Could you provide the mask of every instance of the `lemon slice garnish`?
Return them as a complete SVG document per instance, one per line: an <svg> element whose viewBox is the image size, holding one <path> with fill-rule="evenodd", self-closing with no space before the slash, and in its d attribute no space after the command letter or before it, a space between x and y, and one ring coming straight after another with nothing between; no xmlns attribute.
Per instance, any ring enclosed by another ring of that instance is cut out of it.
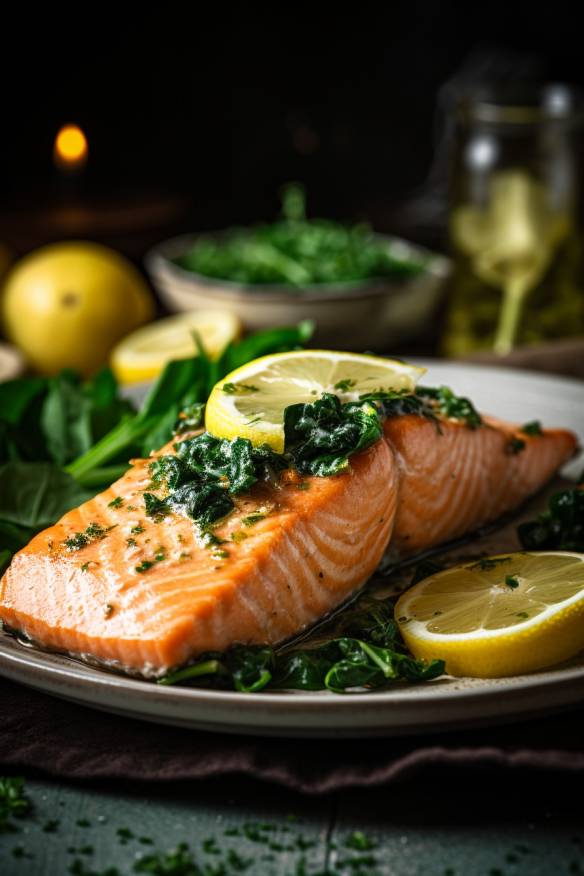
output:
<svg viewBox="0 0 584 876"><path fill-rule="evenodd" d="M415 585L400 597L395 607L395 617L407 646L417 658L445 659L447 672L454 676L499 677L519 674L554 665L575 656L584 649L584 554L561 552L519 552L491 557L436 573Z"/></svg>
<svg viewBox="0 0 584 876"><path fill-rule="evenodd" d="M111 357L111 365L118 380L122 383L132 383L155 379L170 360L187 358L197 354L197 348L194 336L198 336L209 358L217 358L229 343L239 336L241 329L241 324L236 316L226 311L201 310L196 312L183 313L162 319L137 330L126 336L115 348Z"/></svg>
<svg viewBox="0 0 584 876"><path fill-rule="evenodd" d="M215 436L229 439L243 437L250 439L255 445L268 444L279 453L284 449L283 421L285 408L291 404L313 402L325 392L334 393L344 402L358 400L363 395L370 392L413 391L417 381L425 370L399 361L374 356L324 350L308 350L269 355L253 361L237 369L216 384L210 396L206 410L206 429Z"/></svg>

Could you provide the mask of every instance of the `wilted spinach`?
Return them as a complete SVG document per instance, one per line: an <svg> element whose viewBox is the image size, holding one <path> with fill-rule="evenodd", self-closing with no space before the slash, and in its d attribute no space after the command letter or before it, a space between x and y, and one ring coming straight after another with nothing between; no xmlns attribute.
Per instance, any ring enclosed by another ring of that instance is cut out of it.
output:
<svg viewBox="0 0 584 876"><path fill-rule="evenodd" d="M267 646L236 646L224 654L206 654L191 666L170 673L158 682L167 685L189 682L250 692L266 689L329 690L339 692L360 688L376 689L399 679L420 682L433 679L444 673L444 662L435 660L430 663L414 659L407 651L394 621L392 601L363 597L355 607L344 611L333 623L330 633L320 635L320 644L310 647L293 646L277 650Z"/></svg>
<svg viewBox="0 0 584 876"><path fill-rule="evenodd" d="M539 514L536 519L519 525L518 532L519 539L523 547L529 550L555 550L584 552L584 489L573 488L558 492L551 497L549 501L548 509Z"/></svg>
<svg viewBox="0 0 584 876"><path fill-rule="evenodd" d="M321 476L328 476L340 473L348 468L350 455L372 445L382 436L382 428L379 410L371 401L342 404L336 395L326 393L314 403L298 404L287 407L284 414L285 452L299 473Z"/></svg>

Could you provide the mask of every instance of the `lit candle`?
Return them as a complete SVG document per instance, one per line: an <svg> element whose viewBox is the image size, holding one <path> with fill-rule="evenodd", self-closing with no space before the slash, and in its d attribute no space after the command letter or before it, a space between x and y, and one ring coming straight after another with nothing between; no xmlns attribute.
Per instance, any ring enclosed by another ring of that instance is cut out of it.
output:
<svg viewBox="0 0 584 876"><path fill-rule="evenodd" d="M82 171L87 161L88 153L88 145L87 140L81 128L74 124L67 124L60 128L55 139L53 151L54 161L58 169L68 176L78 176Z"/></svg>

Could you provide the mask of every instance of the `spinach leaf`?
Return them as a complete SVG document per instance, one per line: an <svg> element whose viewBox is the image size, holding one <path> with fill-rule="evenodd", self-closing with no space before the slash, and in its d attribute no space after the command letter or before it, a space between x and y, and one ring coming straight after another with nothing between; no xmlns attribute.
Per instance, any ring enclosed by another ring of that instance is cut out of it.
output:
<svg viewBox="0 0 584 876"><path fill-rule="evenodd" d="M49 463L35 463L11 462L0 466L0 521L17 526L24 526L35 530L48 527L69 510L91 498L93 493L86 491L71 477L56 466Z"/></svg>
<svg viewBox="0 0 584 876"><path fill-rule="evenodd" d="M214 384L231 370L260 355L292 349L304 343L313 331L311 323L302 323L298 326L260 332L228 347L217 362L209 360L200 346L199 356L168 363L137 413L125 415L105 436L67 465L66 470L73 476L83 481L94 469L103 467L112 461L125 460L132 455L147 455L171 439L178 422L179 428L181 411L196 411L199 417L202 413L201 406L205 403Z"/></svg>
<svg viewBox="0 0 584 876"><path fill-rule="evenodd" d="M549 501L548 509L539 514L534 520L520 524L517 528L519 539L523 547L528 550L555 550L584 552L584 489L573 488L561 491L553 495Z"/></svg>
<svg viewBox="0 0 584 876"><path fill-rule="evenodd" d="M302 473L323 476L334 475L347 469L350 455L375 443L382 436L382 426L377 408L370 401L342 404L336 395L326 393L314 403L298 404L287 407L284 415L285 451L298 471Z"/></svg>
<svg viewBox="0 0 584 876"><path fill-rule="evenodd" d="M50 456L60 466L88 450L92 443L91 400L83 391L80 380L73 372L64 371L48 381L48 392L44 402L41 414L41 427Z"/></svg>
<svg viewBox="0 0 584 876"><path fill-rule="evenodd" d="M435 660L430 663L414 659L407 651L393 619L392 601L363 597L356 606L343 612L329 626L329 632L319 636L320 643L312 647L290 646L277 650L264 646L236 646L225 653L204 655L193 665L168 674L159 683L168 685L184 682L203 683L207 686L229 687L246 692L257 692L264 689L330 690L339 693L352 689L381 687L401 679L416 682L433 680L444 672L444 662Z"/></svg>
<svg viewBox="0 0 584 876"><path fill-rule="evenodd" d="M6 563L6 552L10 556L15 552L25 546L37 532L51 525L68 511L92 497L93 492L87 492L72 478L53 464L19 462L10 462L0 466L0 550Z"/></svg>

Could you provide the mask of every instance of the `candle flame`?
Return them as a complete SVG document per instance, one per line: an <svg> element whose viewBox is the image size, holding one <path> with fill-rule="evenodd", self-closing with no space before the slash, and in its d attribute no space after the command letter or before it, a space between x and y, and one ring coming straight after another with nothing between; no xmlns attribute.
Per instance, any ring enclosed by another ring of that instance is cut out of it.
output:
<svg viewBox="0 0 584 876"><path fill-rule="evenodd" d="M54 159L57 166L64 170L69 171L80 170L86 163L88 152L88 145L87 140L81 128L74 124L68 124L61 127L55 139L54 146Z"/></svg>

